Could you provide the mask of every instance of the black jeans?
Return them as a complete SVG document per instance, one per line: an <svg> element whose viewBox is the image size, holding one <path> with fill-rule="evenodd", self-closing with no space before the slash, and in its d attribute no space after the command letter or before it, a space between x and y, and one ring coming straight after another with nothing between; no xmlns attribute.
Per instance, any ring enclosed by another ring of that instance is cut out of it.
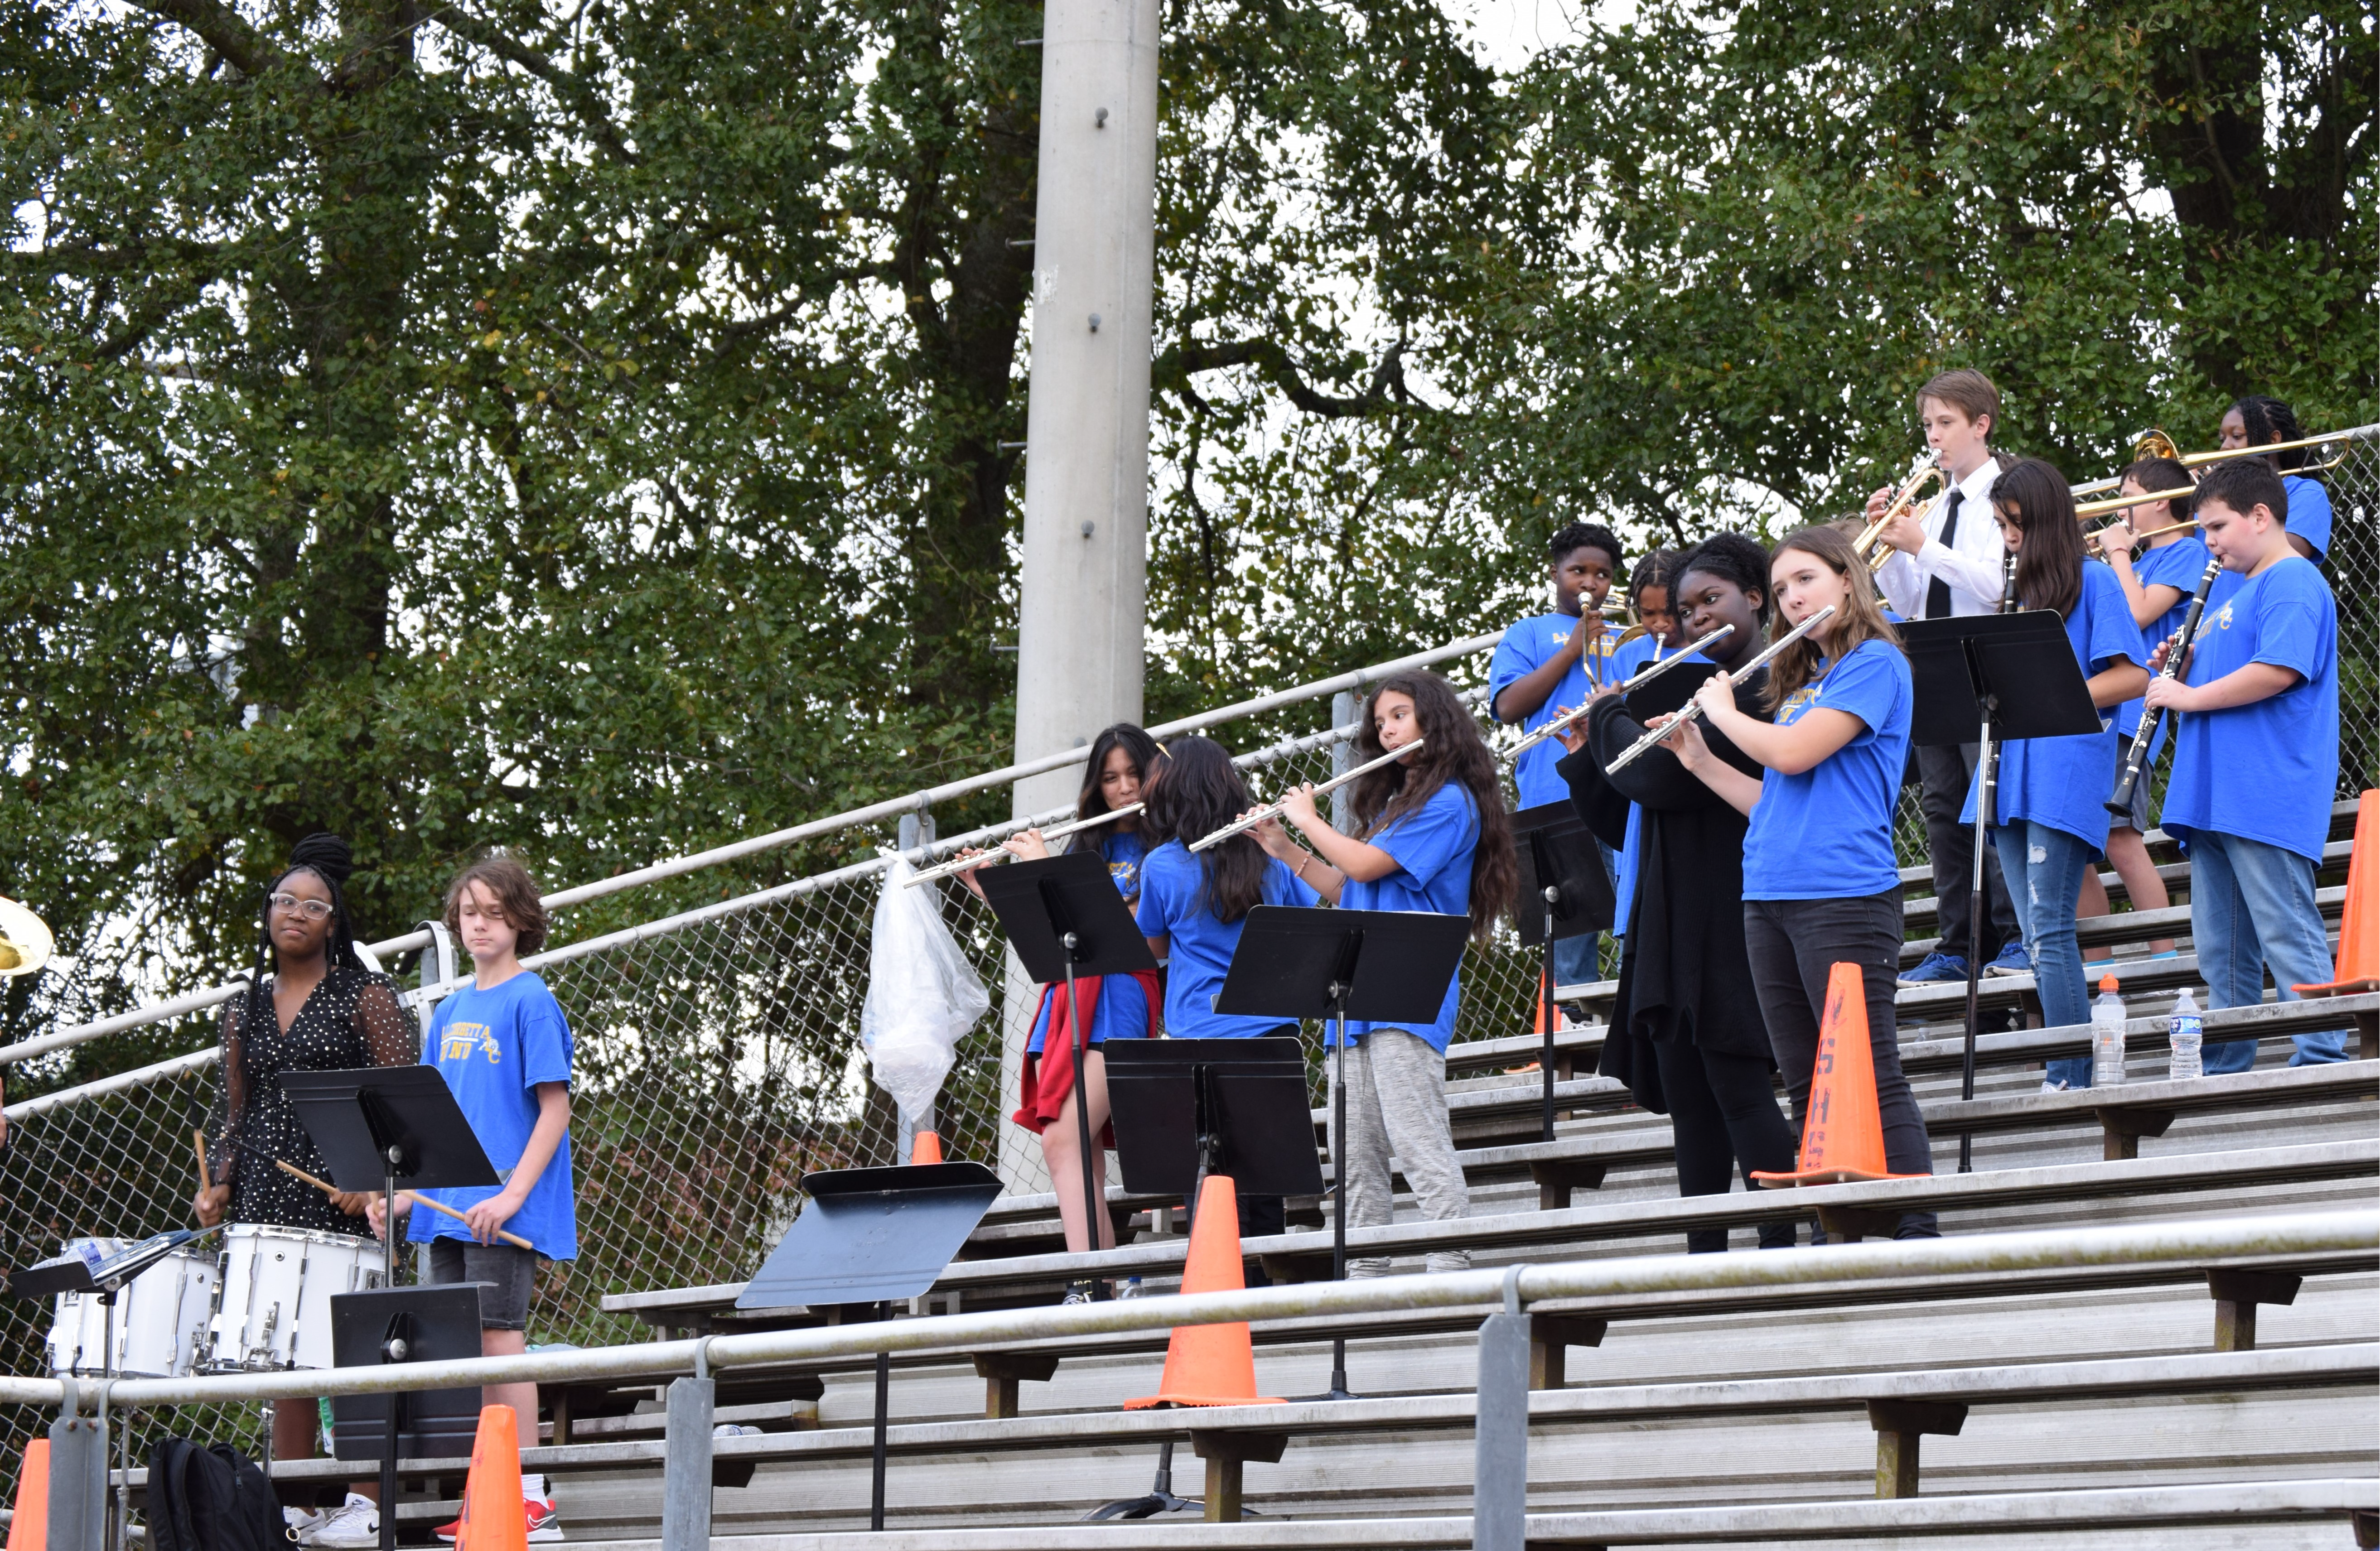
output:
<svg viewBox="0 0 2380 1551"><path fill-rule="evenodd" d="M1797 1132L1804 1127L1827 989L1833 963L1854 963L1861 968L1887 1167L1896 1174L1932 1174L1930 1138L1899 1058L1894 1005L1895 979L1902 937L1901 891L1898 885L1878 894L1857 898L1744 902L1747 948L1753 976L1776 1060L1785 1078ZM1897 1238L1937 1236L1935 1213L1915 1211L1902 1217Z"/></svg>
<svg viewBox="0 0 2380 1551"><path fill-rule="evenodd" d="M1915 751L1938 911L1941 951L1963 958L1969 951L1973 892L1973 828L1959 820L1980 746L1921 745ZM2022 939L2018 920L1996 854L1987 845L1984 870L1988 906L1983 925L1981 951L1987 963L2004 948Z"/></svg>
<svg viewBox="0 0 2380 1551"><path fill-rule="evenodd" d="M1759 1188L1749 1177L1754 1169L1780 1173L1791 1170L1796 1144L1776 1103L1768 1061L1699 1048L1682 1039L1653 1041L1664 1096L1670 1108L1680 1195L1685 1197L1728 1194L1732 1171L1741 1167L1747 1190ZM1728 1230L1717 1227L1689 1230L1688 1253L1720 1253L1728 1248ZM1763 1224L1757 1238L1762 1248L1793 1246L1795 1226L1791 1220Z"/></svg>

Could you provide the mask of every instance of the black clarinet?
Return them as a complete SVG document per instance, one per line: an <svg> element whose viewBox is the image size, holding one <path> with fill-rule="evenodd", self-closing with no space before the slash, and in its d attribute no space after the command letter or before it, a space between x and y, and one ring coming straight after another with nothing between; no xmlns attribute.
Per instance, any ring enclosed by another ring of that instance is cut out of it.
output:
<svg viewBox="0 0 2380 1551"><path fill-rule="evenodd" d="M2163 708L2143 713L2113 791L2104 806L2112 815L2129 815L2135 792L2143 775L2155 733L2165 713ZM2175 641L2159 677L2177 678L2194 642L2211 589L2224 566L2219 559L2210 559L2189 605Z"/></svg>

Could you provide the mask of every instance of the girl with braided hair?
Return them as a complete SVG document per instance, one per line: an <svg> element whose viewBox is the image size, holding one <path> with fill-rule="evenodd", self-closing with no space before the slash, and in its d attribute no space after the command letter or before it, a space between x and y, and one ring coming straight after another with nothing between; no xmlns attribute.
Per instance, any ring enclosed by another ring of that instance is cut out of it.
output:
<svg viewBox="0 0 2380 1551"><path fill-rule="evenodd" d="M369 1196L359 1194L327 1195L273 1166L282 1159L322 1178L330 1172L279 1081L281 1072L411 1065L419 1060L416 1030L389 978L364 966L342 890L353 868L350 848L340 837L318 832L304 838L263 892L258 966L245 991L225 1005L220 1026L222 1083L208 1139L209 1177L194 1197L193 1210L203 1225L229 1220L365 1236L371 1231L364 1214ZM304 1544L336 1548L377 1545L377 1508L365 1488L332 1512L293 1520ZM273 1455L282 1460L311 1457L316 1448L317 1402L303 1398L275 1402Z"/></svg>

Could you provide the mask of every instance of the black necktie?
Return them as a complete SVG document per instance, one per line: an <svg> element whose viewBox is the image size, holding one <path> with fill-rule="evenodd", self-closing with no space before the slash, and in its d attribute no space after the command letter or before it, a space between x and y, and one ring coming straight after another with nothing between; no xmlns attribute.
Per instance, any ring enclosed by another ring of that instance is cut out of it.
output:
<svg viewBox="0 0 2380 1551"><path fill-rule="evenodd" d="M1949 618L1952 608L1948 583L1938 576L1929 581L1922 617L1928 619ZM1954 486L1947 494L1946 514L1938 538L1946 547L1954 543L1963 492Z"/></svg>

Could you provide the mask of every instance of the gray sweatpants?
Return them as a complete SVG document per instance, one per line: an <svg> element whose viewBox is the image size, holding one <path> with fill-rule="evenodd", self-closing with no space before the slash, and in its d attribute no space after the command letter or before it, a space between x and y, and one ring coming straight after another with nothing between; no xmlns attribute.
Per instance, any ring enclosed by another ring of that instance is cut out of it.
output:
<svg viewBox="0 0 2380 1551"><path fill-rule="evenodd" d="M1350 1229L1388 1225L1392 1219L1391 1158L1398 1160L1427 1221L1453 1220L1467 1215L1467 1186L1452 1142L1445 1090L1445 1058L1419 1037L1402 1030L1376 1028L1349 1046L1344 1060L1347 1136L1337 1134L1335 1092L1332 1100L1332 1155L1337 1158ZM1431 1272L1468 1269L1471 1257L1466 1250L1430 1253L1426 1266ZM1387 1276L1390 1266L1386 1256L1350 1260L1350 1278Z"/></svg>

